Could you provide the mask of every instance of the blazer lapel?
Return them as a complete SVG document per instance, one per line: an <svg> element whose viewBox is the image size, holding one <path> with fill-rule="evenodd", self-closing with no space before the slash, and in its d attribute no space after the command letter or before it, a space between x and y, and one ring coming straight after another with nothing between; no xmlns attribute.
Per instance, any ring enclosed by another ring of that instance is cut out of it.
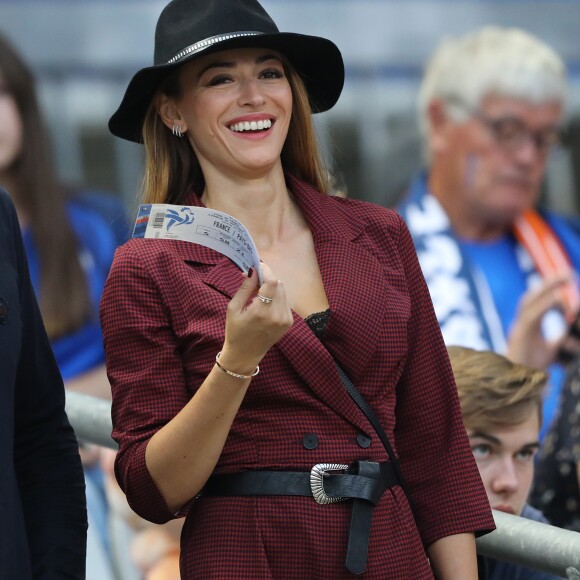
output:
<svg viewBox="0 0 580 580"><path fill-rule="evenodd" d="M367 253L357 248L350 242L325 240L316 244L318 259L330 306L331 316L325 332L325 344L321 342L308 327L306 322L294 312L294 327L274 346L280 350L303 380L317 396L344 418L355 425L361 425L361 421L367 421L349 396L336 370L336 362L340 365L354 383L363 376L366 365L375 351L376 343L373 339L374 329L382 327L385 310L385 294L381 280L380 266L369 259ZM368 288L371 282L373 290L363 292L363 298L357 292L358 288ZM353 325L353 317L358 317L357 321ZM356 356L352 346L356 344Z"/></svg>
<svg viewBox="0 0 580 580"><path fill-rule="evenodd" d="M242 273L230 259L216 251L210 248L193 243L184 241L174 241L177 245L177 251L185 261L195 262L214 266L207 273L203 279L204 283L231 299L240 286L242 279ZM205 207L198 196L191 192L185 199L183 205L188 205L200 207Z"/></svg>
<svg viewBox="0 0 580 580"><path fill-rule="evenodd" d="M364 417L348 394L339 376L333 357L300 316L294 312L294 325L274 346L287 360L311 391L313 396L321 400L347 421L356 426L360 425Z"/></svg>
<svg viewBox="0 0 580 580"><path fill-rule="evenodd" d="M239 288L242 281L243 274L231 260L226 257L222 257L203 279L204 283L231 299Z"/></svg>
<svg viewBox="0 0 580 580"><path fill-rule="evenodd" d="M348 216L336 201L289 176L289 183L297 202L312 230L315 249L331 312L330 321L326 329L325 346L318 340L301 317L294 312L294 326L276 345L316 395L343 417L357 426L365 418L347 393L336 370L335 361L341 366L355 384L364 374L365 368L375 351L376 343L372 338L374 329L382 327L388 300L385 276L382 266L370 251L356 243L366 224L355 216ZM356 356L352 349L356 344Z"/></svg>
<svg viewBox="0 0 580 580"><path fill-rule="evenodd" d="M193 243L187 241L165 240L165 241L176 245L176 251L184 261L188 262L204 264L212 266L202 279L204 283L231 299L240 286L242 279L242 273L232 261L218 252L209 248Z"/></svg>
<svg viewBox="0 0 580 580"><path fill-rule="evenodd" d="M388 285L383 266L366 248L360 246L353 240L324 238L315 241L315 247L321 272L331 311L331 318L326 330L327 334L326 346L355 384L365 375L365 369L375 352L377 344L376 338L384 324L389 302Z"/></svg>

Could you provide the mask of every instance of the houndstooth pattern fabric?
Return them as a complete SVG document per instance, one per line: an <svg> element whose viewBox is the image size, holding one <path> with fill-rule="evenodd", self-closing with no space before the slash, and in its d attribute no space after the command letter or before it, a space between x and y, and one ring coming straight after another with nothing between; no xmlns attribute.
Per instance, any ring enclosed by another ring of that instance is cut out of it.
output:
<svg viewBox="0 0 580 580"><path fill-rule="evenodd" d="M424 547L445 536L468 531L480 533L494 529L491 511L463 429L453 377L428 293L407 228L396 212L364 202L323 195L290 176L289 185L313 233L315 250L332 314L321 343L296 313L293 327L265 356L235 420L215 472L225 473L256 469L305 470L320 462L350 463L358 459L385 461L388 455L367 420L348 395L336 371L333 356L375 410L391 440L406 479L413 509L399 486L387 490L374 511L365 579L433 578ZM109 375L113 391L113 437L120 444L115 473L134 510L151 521L164 522L173 517L145 466L145 448L150 437L180 411L208 374L223 343L226 307L243 278L231 261L210 249L183 241L133 239L118 250L100 306ZM209 497L190 502L182 536L181 571L183 579L340 579L353 577L344 567L351 505L347 504L320 505L306 497ZM312 450L302 444L305 434L315 434L319 444ZM365 449L356 440L361 432L372 439ZM200 205L194 195L186 203Z"/></svg>

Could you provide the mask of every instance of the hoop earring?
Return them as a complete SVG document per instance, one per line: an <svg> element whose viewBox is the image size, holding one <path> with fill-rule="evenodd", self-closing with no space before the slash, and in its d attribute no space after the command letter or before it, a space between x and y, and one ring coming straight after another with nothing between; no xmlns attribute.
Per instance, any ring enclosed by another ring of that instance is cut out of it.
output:
<svg viewBox="0 0 580 580"><path fill-rule="evenodd" d="M174 124L172 128L172 132L174 136L176 136L180 138L184 135L180 126L176 124Z"/></svg>

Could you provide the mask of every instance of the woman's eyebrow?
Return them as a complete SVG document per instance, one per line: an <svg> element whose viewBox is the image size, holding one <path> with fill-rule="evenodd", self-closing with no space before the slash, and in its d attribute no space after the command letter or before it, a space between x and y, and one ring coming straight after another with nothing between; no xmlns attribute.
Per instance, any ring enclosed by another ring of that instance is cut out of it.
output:
<svg viewBox="0 0 580 580"><path fill-rule="evenodd" d="M256 64L261 64L269 60L276 60L280 62L282 62L281 61L280 57L272 53L270 54L265 54L256 58Z"/></svg>
<svg viewBox="0 0 580 580"><path fill-rule="evenodd" d="M224 60L224 61L217 60L211 62L205 67L200 71L199 76L203 75L204 73L213 68L236 68L236 62ZM280 58L276 55L272 53L268 53L257 57L255 60L255 64L261 64L269 60L276 60L281 62Z"/></svg>
<svg viewBox="0 0 580 580"><path fill-rule="evenodd" d="M232 61L212 61L205 67L200 71L199 76L202 76L204 73L213 68L233 68L237 65Z"/></svg>

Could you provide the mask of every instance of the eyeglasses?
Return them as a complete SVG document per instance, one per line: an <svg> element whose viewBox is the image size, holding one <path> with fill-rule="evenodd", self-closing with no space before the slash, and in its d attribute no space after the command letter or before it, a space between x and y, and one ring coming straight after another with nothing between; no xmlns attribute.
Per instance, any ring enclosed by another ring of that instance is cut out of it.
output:
<svg viewBox="0 0 580 580"><path fill-rule="evenodd" d="M562 143L563 137L563 131L561 127L555 126L548 127L544 129L535 131L531 130L522 120L516 117L508 116L495 118L489 117L480 111L474 111L469 109L465 104L455 101L452 105L458 105L480 122L489 130L498 145L508 151L516 151L526 144L532 142L540 154L546 154L554 147Z"/></svg>

